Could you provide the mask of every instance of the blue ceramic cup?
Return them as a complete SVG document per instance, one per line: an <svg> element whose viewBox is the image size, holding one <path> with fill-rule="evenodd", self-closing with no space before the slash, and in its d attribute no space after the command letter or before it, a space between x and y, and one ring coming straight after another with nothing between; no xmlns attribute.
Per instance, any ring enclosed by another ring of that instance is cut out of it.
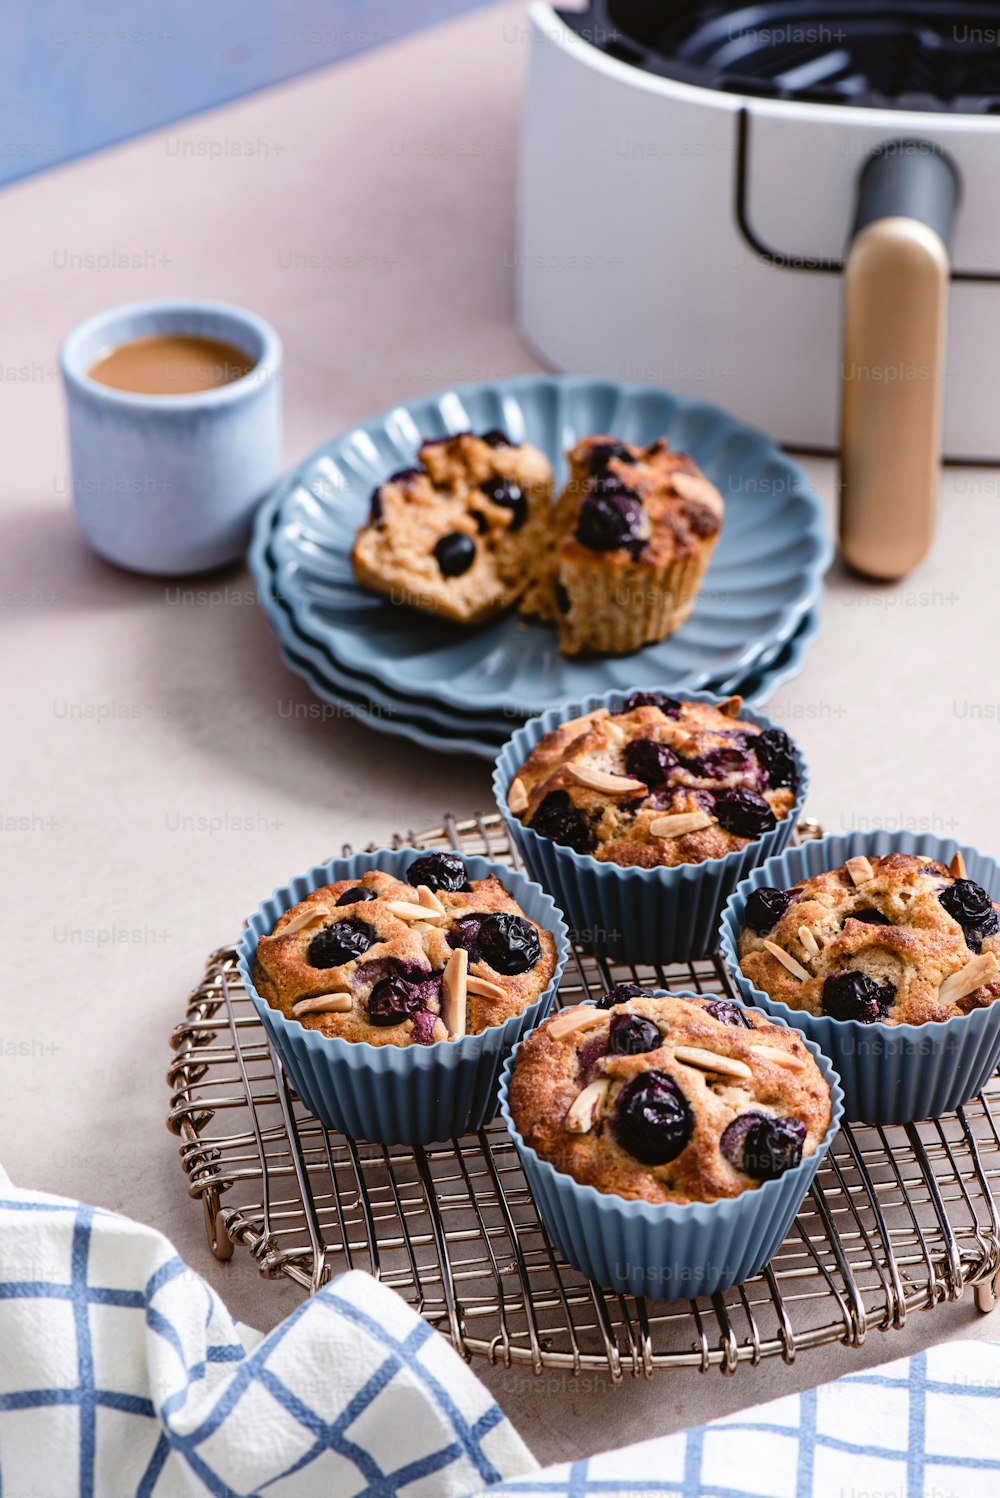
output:
<svg viewBox="0 0 1000 1498"><path fill-rule="evenodd" d="M78 325L65 339L59 356L67 399L74 508L83 534L96 552L117 565L143 573L169 576L205 571L234 560L247 550L253 513L281 472L281 341L272 326L250 312L218 302L171 298L137 302L109 309ZM182 334L217 340L234 346L254 362L246 376L211 389L168 395L138 394L112 388L88 377L96 358L124 343L165 334Z"/></svg>

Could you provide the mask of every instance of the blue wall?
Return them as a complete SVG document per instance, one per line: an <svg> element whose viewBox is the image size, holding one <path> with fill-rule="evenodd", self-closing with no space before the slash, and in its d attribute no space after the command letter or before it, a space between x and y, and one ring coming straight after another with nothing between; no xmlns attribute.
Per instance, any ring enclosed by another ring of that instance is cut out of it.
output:
<svg viewBox="0 0 1000 1498"><path fill-rule="evenodd" d="M0 52L3 62L0 96L0 183L8 182L138 133L171 122L288 77L380 45L432 23L484 4L488 0L0 0Z"/></svg>

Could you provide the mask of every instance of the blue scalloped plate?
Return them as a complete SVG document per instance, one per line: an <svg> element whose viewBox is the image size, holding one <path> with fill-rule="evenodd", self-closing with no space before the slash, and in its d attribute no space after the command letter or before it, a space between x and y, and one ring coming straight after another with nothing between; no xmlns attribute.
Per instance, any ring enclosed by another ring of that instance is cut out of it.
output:
<svg viewBox="0 0 1000 1498"><path fill-rule="evenodd" d="M422 715L395 704L367 684L362 684L331 666L323 649L299 635L286 617L277 629L283 658L287 666L305 680L317 697L376 730L408 739L435 752L474 756L492 762L516 725L510 719L498 721L487 731L476 733L456 719L446 720L444 709L427 709ZM798 674L805 649L818 632L819 624L816 614L808 614L793 639L783 648L770 670L763 670L725 690L739 690L750 707L760 707L779 684Z"/></svg>
<svg viewBox="0 0 1000 1498"><path fill-rule="evenodd" d="M768 651L780 650L818 599L831 552L820 504L802 470L762 435L703 402L684 400L657 388L582 377L528 376L487 384L469 385L401 405L327 443L285 478L258 516L256 535L271 528L276 587L300 630L323 647L338 667L369 677L400 699L488 715L529 715L561 701L624 686L703 686L715 679L751 672ZM549 455L561 480L564 450L584 434L605 431L639 443L666 434L676 447L692 454L726 498L727 514L721 538L693 614L679 633L629 656L568 660L558 653L553 630L508 614L473 631L399 606L361 587L354 578L349 558L356 530L366 516L370 491L392 471L411 463L422 439L448 432L501 426L516 440L531 440Z"/></svg>

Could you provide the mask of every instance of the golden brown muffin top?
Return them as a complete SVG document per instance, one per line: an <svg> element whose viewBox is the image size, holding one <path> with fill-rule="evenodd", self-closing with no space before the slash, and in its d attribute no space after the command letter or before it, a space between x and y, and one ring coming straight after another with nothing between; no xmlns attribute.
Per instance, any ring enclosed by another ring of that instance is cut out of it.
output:
<svg viewBox="0 0 1000 1498"><path fill-rule="evenodd" d="M980 886L964 877L964 862L958 853L949 868L924 856L895 853L850 859L845 865L803 881L788 891L766 888L750 893L739 943L740 970L756 987L791 1008L862 1023L915 1024L948 1019L988 1005L1000 996L1000 910Z"/></svg>
<svg viewBox="0 0 1000 1498"><path fill-rule="evenodd" d="M721 857L754 841L787 817L795 803L797 778L791 742L781 729L766 730L738 717L743 700L736 696L715 704L679 700L662 693L635 692L614 713L603 707L552 730L536 745L511 782L507 798L510 811L538 833L597 859L625 866L672 866Z"/></svg>
<svg viewBox="0 0 1000 1498"><path fill-rule="evenodd" d="M734 1197L795 1166L819 1146L831 1122L831 1091L798 1032L772 1023L764 1014L721 999L641 993L607 1009L587 1005L561 1012L531 1032L518 1051L509 1088L510 1113L524 1140L557 1169L603 1192L655 1203L705 1201Z"/></svg>
<svg viewBox="0 0 1000 1498"><path fill-rule="evenodd" d="M443 888L433 873L439 854L428 854L412 865L414 884L374 869L356 880L341 880L318 889L282 915L271 934L260 939L254 968L255 987L271 1006L326 1035L378 1045L423 1044L480 1032L522 1012L546 990L557 967L554 936L527 918L496 876L464 883L464 888ZM462 861L450 853L447 860L452 882L461 881Z"/></svg>
<svg viewBox="0 0 1000 1498"><path fill-rule="evenodd" d="M695 552L722 527L723 499L689 456L674 451L663 437L642 448L605 435L584 437L568 454L571 477L559 500L560 521L569 528L558 545L559 556L567 560L592 560L596 551L611 560L619 556L639 565L657 567ZM617 548L605 545L609 526L623 530L622 545Z"/></svg>

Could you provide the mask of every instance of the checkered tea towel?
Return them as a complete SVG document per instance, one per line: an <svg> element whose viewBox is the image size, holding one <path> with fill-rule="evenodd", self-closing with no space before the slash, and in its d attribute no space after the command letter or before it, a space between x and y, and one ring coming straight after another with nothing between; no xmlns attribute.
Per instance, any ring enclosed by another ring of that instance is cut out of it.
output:
<svg viewBox="0 0 1000 1498"><path fill-rule="evenodd" d="M392 1292L361 1272L346 1273L305 1303L271 1334L246 1346L223 1303L157 1232L108 1212L12 1187L0 1170L0 1498L172 1498L197 1494L340 1498L361 1494L431 1498L460 1495L536 1469L534 1460L495 1402L444 1339Z"/></svg>
<svg viewBox="0 0 1000 1498"><path fill-rule="evenodd" d="M696 1428L507 1481L489 1488L489 1498L663 1498L997 1498L1000 1493L1000 1343L964 1340L946 1344L868 1372L858 1372L801 1394L785 1397Z"/></svg>

